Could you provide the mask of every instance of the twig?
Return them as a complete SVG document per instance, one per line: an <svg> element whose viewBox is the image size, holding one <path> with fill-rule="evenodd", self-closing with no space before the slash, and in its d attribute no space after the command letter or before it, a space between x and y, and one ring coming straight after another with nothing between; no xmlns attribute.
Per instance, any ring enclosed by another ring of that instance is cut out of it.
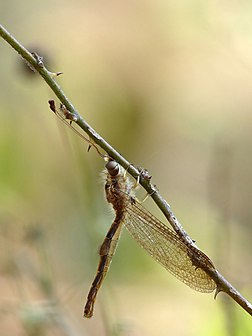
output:
<svg viewBox="0 0 252 336"><path fill-rule="evenodd" d="M139 174L139 170L131 164L97 133L79 114L73 105L68 99L54 78L54 74L45 68L42 60L38 55L31 53L25 48L5 29L0 24L0 36L16 50L23 58L27 62L40 74L61 102L74 117L74 120L79 126L92 140L96 144L101 148L112 158L125 168L130 175L135 179L139 178L139 182L152 198L163 213L173 228L179 236L185 243L198 250L197 247L178 221L167 202L161 196L154 185L150 183L150 179L148 174ZM206 268L205 265L200 263L200 260L197 260L197 266L203 268L206 272L216 283L216 290L215 297L221 290L227 294L252 316L252 306L225 278L214 268Z"/></svg>

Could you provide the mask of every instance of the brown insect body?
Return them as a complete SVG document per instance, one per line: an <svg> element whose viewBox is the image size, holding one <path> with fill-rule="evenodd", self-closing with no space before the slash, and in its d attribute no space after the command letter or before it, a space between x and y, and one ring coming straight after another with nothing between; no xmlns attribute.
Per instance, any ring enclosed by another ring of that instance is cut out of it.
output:
<svg viewBox="0 0 252 336"><path fill-rule="evenodd" d="M130 184L122 174L120 174L120 168L118 164L114 161L109 161L106 165L107 173L107 177L105 187L106 198L108 202L112 204L116 214L115 218L99 250L100 259L96 276L93 282L87 298L87 301L84 310L84 316L89 318L93 316L94 305L99 288L100 288L108 270L113 256L117 246L123 224L124 215L126 206L129 201Z"/></svg>

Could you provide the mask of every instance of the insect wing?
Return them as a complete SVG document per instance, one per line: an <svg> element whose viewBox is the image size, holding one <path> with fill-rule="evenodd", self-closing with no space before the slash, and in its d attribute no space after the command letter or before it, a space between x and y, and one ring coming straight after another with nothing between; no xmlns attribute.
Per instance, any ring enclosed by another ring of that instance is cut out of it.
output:
<svg viewBox="0 0 252 336"><path fill-rule="evenodd" d="M130 202L127 207L126 213L124 219L124 223L128 231L139 244L159 263L163 266L176 277L190 287L197 291L204 292L211 292L216 288L216 284L204 270L193 265L192 261L188 254L190 247L185 244L174 232L150 213L140 204L136 202ZM200 251L199 250L201 259L204 258L204 262L213 267L209 258ZM195 253L195 251L190 251L191 253Z"/></svg>

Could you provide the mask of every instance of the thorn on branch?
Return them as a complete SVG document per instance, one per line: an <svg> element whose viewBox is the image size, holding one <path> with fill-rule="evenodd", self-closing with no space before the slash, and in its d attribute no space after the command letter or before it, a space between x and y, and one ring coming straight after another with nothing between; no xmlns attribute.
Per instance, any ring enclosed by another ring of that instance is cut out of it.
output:
<svg viewBox="0 0 252 336"><path fill-rule="evenodd" d="M214 299L216 299L218 294L222 291L221 286L217 284L217 286L215 290L214 297Z"/></svg>

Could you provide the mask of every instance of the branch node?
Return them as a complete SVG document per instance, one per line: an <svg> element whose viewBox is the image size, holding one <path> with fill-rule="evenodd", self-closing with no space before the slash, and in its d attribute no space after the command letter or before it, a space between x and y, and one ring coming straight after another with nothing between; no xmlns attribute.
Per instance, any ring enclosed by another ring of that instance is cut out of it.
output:
<svg viewBox="0 0 252 336"><path fill-rule="evenodd" d="M35 52L31 52L31 54L34 58L37 64L40 68L43 68L44 67L43 58L44 57L40 56Z"/></svg>

